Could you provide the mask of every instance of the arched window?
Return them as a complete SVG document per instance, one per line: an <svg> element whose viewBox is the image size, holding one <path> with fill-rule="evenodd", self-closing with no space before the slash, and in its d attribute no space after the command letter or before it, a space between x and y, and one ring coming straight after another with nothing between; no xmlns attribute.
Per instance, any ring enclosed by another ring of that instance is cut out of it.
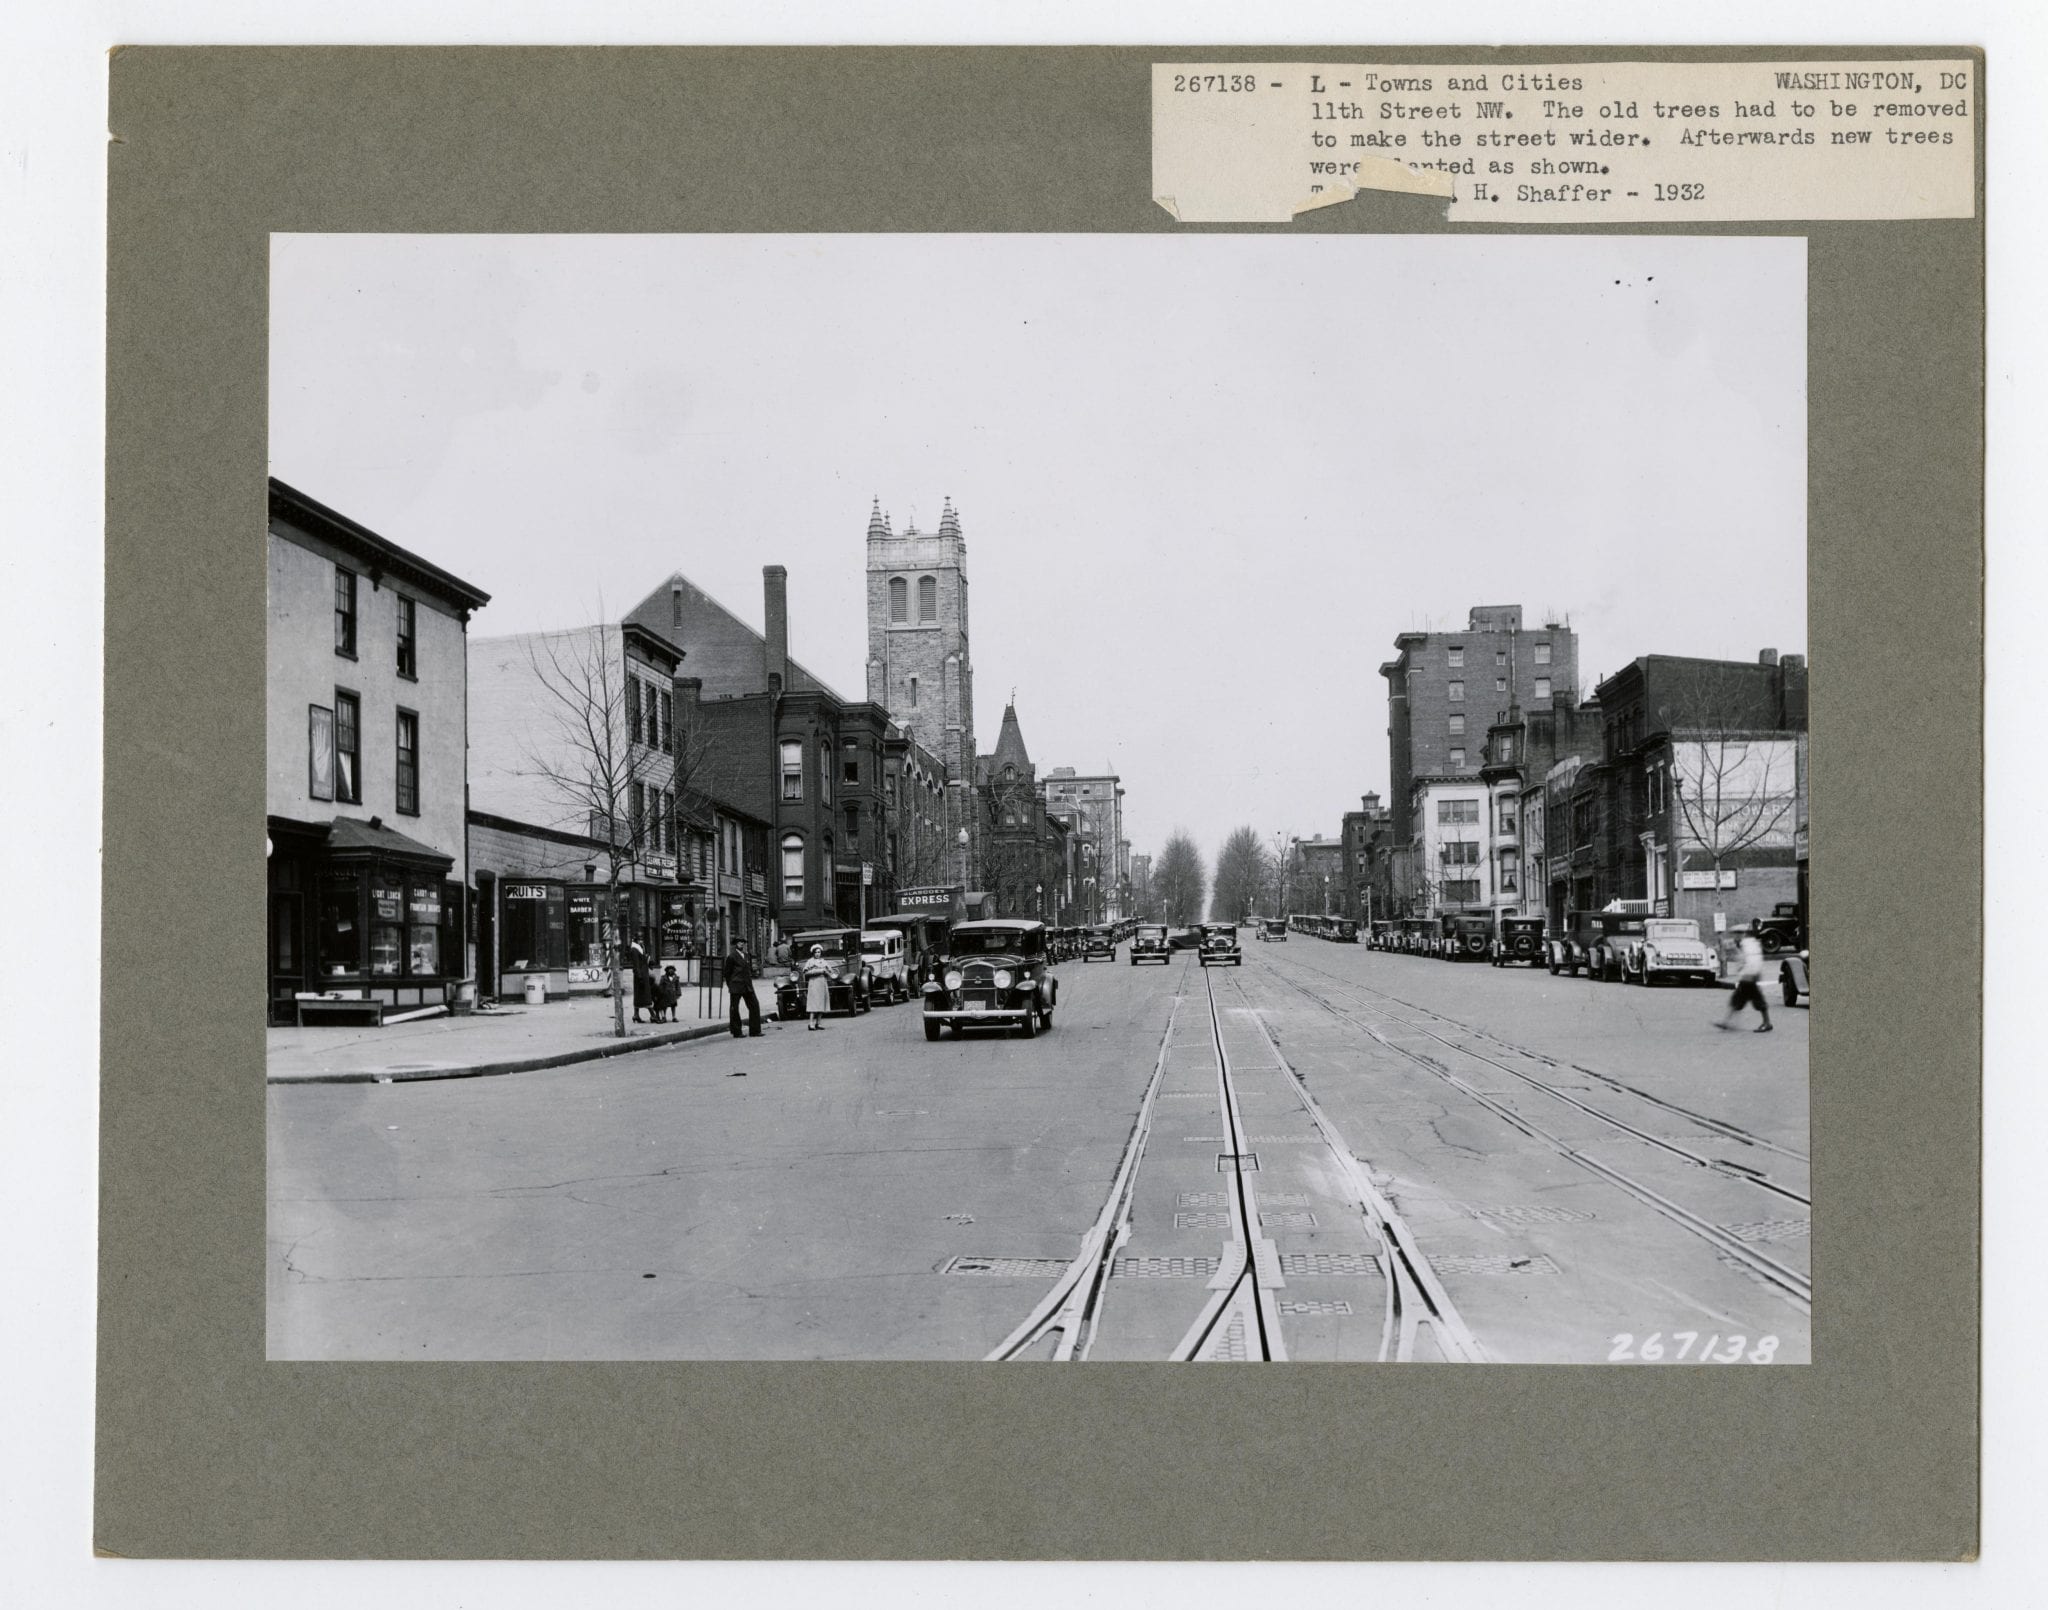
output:
<svg viewBox="0 0 2048 1610"><path fill-rule="evenodd" d="M798 739L784 740L780 745L781 797L785 801L800 801L803 796L803 745Z"/></svg>
<svg viewBox="0 0 2048 1610"><path fill-rule="evenodd" d="M889 582L889 618L892 624L902 624L908 622L908 583L904 577L894 577Z"/></svg>
<svg viewBox="0 0 2048 1610"><path fill-rule="evenodd" d="M805 898L805 866L804 843L802 836L794 832L783 835L781 843L783 891L782 896L785 905L801 905Z"/></svg>
<svg viewBox="0 0 2048 1610"><path fill-rule="evenodd" d="M936 595L936 579L930 575L919 578L918 587L919 619L920 623L935 622L937 618Z"/></svg>

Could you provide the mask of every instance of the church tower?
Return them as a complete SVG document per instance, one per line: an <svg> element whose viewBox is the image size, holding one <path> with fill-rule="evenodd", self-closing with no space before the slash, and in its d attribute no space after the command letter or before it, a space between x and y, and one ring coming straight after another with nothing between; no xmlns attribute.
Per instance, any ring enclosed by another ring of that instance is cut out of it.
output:
<svg viewBox="0 0 2048 1610"><path fill-rule="evenodd" d="M867 530L868 636L867 695L945 764L954 787L974 788L976 755L964 537L950 498L945 501L936 532L918 532L913 519L903 533L897 534L876 499Z"/></svg>

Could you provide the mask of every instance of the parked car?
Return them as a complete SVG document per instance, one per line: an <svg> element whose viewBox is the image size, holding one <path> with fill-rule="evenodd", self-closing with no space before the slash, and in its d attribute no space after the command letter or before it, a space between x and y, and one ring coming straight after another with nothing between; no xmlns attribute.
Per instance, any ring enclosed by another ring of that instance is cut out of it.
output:
<svg viewBox="0 0 2048 1610"><path fill-rule="evenodd" d="M1131 942L1130 965L1136 966L1143 962L1157 961L1163 964L1171 964L1172 948L1169 943L1167 928L1163 925L1140 923L1136 928Z"/></svg>
<svg viewBox="0 0 2048 1610"><path fill-rule="evenodd" d="M893 929L869 928L862 933L862 948L867 964L871 996L882 1000L900 1003L908 999L911 992L907 975L907 962L904 935Z"/></svg>
<svg viewBox="0 0 2048 1610"><path fill-rule="evenodd" d="M948 1026L956 1036L967 1027L1004 1027L1028 1038L1051 1026L1057 999L1057 980L1052 968L1046 925L1028 919L990 919L954 924L941 976L923 988L923 1023L926 1040L935 1041Z"/></svg>
<svg viewBox="0 0 2048 1610"><path fill-rule="evenodd" d="M1228 923L1213 923L1205 925L1199 952L1201 966L1220 965L1241 965L1243 959L1236 925Z"/></svg>
<svg viewBox="0 0 2048 1610"><path fill-rule="evenodd" d="M1441 959L1465 961L1482 959L1490 953L1493 942L1493 919L1491 913L1460 912L1441 914L1434 952Z"/></svg>
<svg viewBox="0 0 2048 1610"><path fill-rule="evenodd" d="M1081 959L1085 963L1099 957L1114 962L1118 942L1114 929L1110 924L1098 924L1087 928L1082 940Z"/></svg>
<svg viewBox="0 0 2048 1610"><path fill-rule="evenodd" d="M893 929L903 934L905 949L905 973L907 988L914 994L928 978L934 976L943 957L950 918L929 912L891 915L870 919L867 927L869 931Z"/></svg>
<svg viewBox="0 0 2048 1610"><path fill-rule="evenodd" d="M1796 956L1787 957L1780 962L1780 981L1783 1001L1787 1008L1805 1002L1810 1007L1809 971L1810 957L1808 949L1801 949Z"/></svg>
<svg viewBox="0 0 2048 1610"><path fill-rule="evenodd" d="M1330 921L1329 930L1325 936L1335 942L1356 944L1359 938L1358 924L1355 920L1346 918L1335 918Z"/></svg>
<svg viewBox="0 0 2048 1610"><path fill-rule="evenodd" d="M1622 974L1624 981L1647 986L1667 977L1713 984L1719 980L1719 963L1715 951L1700 938L1696 920L1647 916L1640 936L1622 943Z"/></svg>
<svg viewBox="0 0 2048 1610"><path fill-rule="evenodd" d="M1805 948L1804 927L1797 902L1777 902L1770 916L1757 920L1757 935L1762 951L1768 955Z"/></svg>
<svg viewBox="0 0 2048 1610"><path fill-rule="evenodd" d="M1545 939L1549 972L1582 973L1588 978L1620 979L1623 945L1640 937L1648 910L1646 901L1613 902L1613 909L1568 911L1563 928Z"/></svg>
<svg viewBox="0 0 2048 1610"><path fill-rule="evenodd" d="M1286 923L1280 919L1263 919L1257 926L1258 939L1267 942L1286 942L1288 935Z"/></svg>
<svg viewBox="0 0 2048 1610"><path fill-rule="evenodd" d="M802 932L790 939L791 969L777 984L777 1016L785 1021L804 1017L808 981L802 970L814 947L821 949L823 960L829 964L828 987L831 1013L860 1014L870 1010L872 1003L867 962L862 943L862 931L851 927Z"/></svg>
<svg viewBox="0 0 2048 1610"><path fill-rule="evenodd" d="M1544 960L1543 937L1544 919L1537 916L1503 916L1492 944L1492 964L1497 967L1518 964L1541 965Z"/></svg>
<svg viewBox="0 0 2048 1610"><path fill-rule="evenodd" d="M1197 925L1189 927L1169 928L1168 933L1168 943L1173 950L1199 949L1202 933L1201 927Z"/></svg>

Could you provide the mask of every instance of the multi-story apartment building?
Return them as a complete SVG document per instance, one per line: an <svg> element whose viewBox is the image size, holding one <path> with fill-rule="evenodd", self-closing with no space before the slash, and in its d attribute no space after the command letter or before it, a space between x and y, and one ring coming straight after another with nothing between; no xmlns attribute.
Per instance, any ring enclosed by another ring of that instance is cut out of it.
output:
<svg viewBox="0 0 2048 1610"><path fill-rule="evenodd" d="M1130 878L1128 841L1123 837L1122 803L1125 794L1118 776L1111 772L1083 776L1071 767L1054 767L1045 778L1046 810L1066 824L1075 839L1079 870L1078 921L1118 921L1127 915Z"/></svg>
<svg viewBox="0 0 2048 1610"><path fill-rule="evenodd" d="M1342 888L1338 914L1363 923L1393 915L1391 855L1393 844L1392 815L1375 791L1361 795L1361 810L1344 814L1339 832L1342 849Z"/></svg>
<svg viewBox="0 0 2048 1610"><path fill-rule="evenodd" d="M1513 708L1489 730L1481 776L1489 791L1487 852L1493 889L1492 908L1500 914L1546 915L1554 927L1561 924L1570 900L1568 857L1553 868L1546 854L1548 778L1562 759L1581 763L1599 758L1605 738L1597 703L1576 705L1569 694L1559 690L1548 710L1528 711ZM1568 836L1568 824L1559 831Z"/></svg>
<svg viewBox="0 0 2048 1610"><path fill-rule="evenodd" d="M1414 838L1414 784L1422 777L1476 778L1487 729L1514 707L1533 712L1548 709L1559 692L1576 698L1578 672L1576 635L1568 625L1554 621L1525 630L1521 605L1473 607L1463 632L1407 632L1396 637L1397 657L1379 667L1389 686L1390 801L1396 841L1407 842Z"/></svg>
<svg viewBox="0 0 2048 1610"><path fill-rule="evenodd" d="M293 1021L296 995L335 992L381 1001L393 1009L444 1007L469 975L465 917L469 858L464 809L468 736L469 617L489 595L275 478L269 484L266 679L269 1021Z"/></svg>

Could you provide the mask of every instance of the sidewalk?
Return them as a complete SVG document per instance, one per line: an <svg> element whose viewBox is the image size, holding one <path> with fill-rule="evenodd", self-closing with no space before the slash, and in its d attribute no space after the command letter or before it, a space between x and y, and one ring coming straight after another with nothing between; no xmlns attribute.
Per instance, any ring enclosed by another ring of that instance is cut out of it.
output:
<svg viewBox="0 0 2048 1610"><path fill-rule="evenodd" d="M627 1005L627 1039L615 1038L610 996L580 996L538 1007L502 1006L465 1016L436 1017L382 1027L350 1026L288 1027L267 1029L267 1083L274 1084L399 1081L489 1076L552 1067L645 1050L728 1033L724 990L708 991L704 1018L694 1019L700 991L694 986L685 989L676 1024L634 1024ZM764 1012L764 1032L773 1019Z"/></svg>

